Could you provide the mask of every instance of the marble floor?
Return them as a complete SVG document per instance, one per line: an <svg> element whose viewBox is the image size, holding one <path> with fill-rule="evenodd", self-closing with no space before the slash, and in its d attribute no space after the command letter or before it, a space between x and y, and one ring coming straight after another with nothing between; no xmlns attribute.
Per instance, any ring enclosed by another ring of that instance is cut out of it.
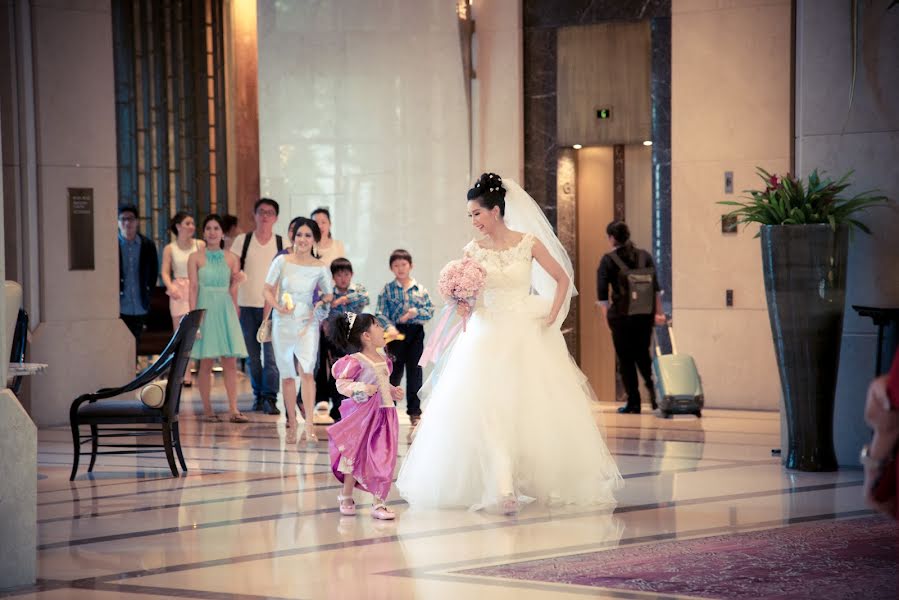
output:
<svg viewBox="0 0 899 600"><path fill-rule="evenodd" d="M313 448L286 445L284 424L276 417L253 413L249 425L198 422L199 398L195 388L186 390L182 407L182 434L189 471L185 477L171 478L163 458L101 456L92 475L85 474L84 460L78 478L70 484L71 444L68 428L50 428L39 431L39 586L0 595L40 599L112 599L214 598L231 599L296 598L470 599L675 598L679 596L472 575L471 569L629 546L744 532L801 523L868 516L861 499L859 470L817 474L785 471L770 451L780 446L778 414L707 409L702 420L687 416L664 421L651 415L618 415L611 404L596 405L596 415L604 421L609 445L626 480L614 513L589 507L559 509L528 505L515 517L456 511L413 511L398 497L390 498L399 518L394 522L374 521L364 508L357 517L342 517L336 510L337 483L329 471L326 441ZM565 415L551 415L554 427L564 436ZM217 406L224 411L222 392L217 381ZM242 381L242 406L247 407L246 382ZM371 500L356 492L361 507ZM408 447L401 438L400 461Z"/></svg>

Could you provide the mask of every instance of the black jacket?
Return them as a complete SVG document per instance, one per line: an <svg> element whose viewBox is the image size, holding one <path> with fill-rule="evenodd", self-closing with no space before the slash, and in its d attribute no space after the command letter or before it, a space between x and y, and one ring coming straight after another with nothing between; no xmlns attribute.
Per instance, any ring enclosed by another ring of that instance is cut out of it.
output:
<svg viewBox="0 0 899 600"><path fill-rule="evenodd" d="M155 243L141 234L137 233L141 243L139 259L139 273L138 277L140 286L140 296L142 305L149 309L151 289L156 285L159 273L159 268L158 255ZM118 245L119 261L120 291L120 300L124 293L125 277L123 265L123 258L120 245Z"/></svg>

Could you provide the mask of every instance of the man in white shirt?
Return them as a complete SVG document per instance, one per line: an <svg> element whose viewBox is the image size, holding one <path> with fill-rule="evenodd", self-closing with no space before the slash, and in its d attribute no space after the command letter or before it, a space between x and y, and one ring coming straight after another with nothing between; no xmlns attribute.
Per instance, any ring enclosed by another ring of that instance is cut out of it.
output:
<svg viewBox="0 0 899 600"><path fill-rule="evenodd" d="M272 260L283 247L283 241L280 235L273 234L273 227L279 216L279 204L270 198L260 198L254 206L255 229L251 232L238 235L229 250L240 258L241 269L248 279L238 288L239 319L249 356L250 378L255 399L253 410L263 410L268 414L279 414L276 403L280 379L271 342L261 344L256 340L257 331L262 323L265 303L263 292L264 282Z"/></svg>

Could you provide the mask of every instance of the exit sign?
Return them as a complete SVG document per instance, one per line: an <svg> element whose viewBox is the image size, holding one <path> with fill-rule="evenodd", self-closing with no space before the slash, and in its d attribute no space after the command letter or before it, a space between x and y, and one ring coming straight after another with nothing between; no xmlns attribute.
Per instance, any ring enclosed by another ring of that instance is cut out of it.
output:
<svg viewBox="0 0 899 600"><path fill-rule="evenodd" d="M611 108L601 108L596 110L596 115L598 119L602 120L611 119Z"/></svg>

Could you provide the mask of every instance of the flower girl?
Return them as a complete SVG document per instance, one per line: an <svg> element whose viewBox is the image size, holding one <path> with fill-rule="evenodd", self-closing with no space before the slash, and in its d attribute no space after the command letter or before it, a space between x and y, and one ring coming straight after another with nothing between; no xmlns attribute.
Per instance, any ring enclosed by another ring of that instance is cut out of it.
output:
<svg viewBox="0 0 899 600"><path fill-rule="evenodd" d="M385 345L384 330L373 315L349 313L333 315L329 328L331 342L348 353L337 361L331 370L339 392L353 401L343 401L340 406L341 420L328 428L330 457L333 474L343 483L343 493L338 496L340 513L344 515L356 515L356 510L352 488L357 487L372 494L374 498L372 518L391 521L396 515L384 504L390 489L397 460L398 424L395 401L403 397L403 389L389 385L389 380L392 364L383 351Z"/></svg>

